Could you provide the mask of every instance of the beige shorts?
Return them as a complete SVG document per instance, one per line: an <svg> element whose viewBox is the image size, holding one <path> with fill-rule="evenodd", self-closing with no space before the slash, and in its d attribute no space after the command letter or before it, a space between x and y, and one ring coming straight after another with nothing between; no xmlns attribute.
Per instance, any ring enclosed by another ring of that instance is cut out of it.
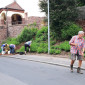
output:
<svg viewBox="0 0 85 85"><path fill-rule="evenodd" d="M75 54L71 54L71 60L77 60L75 59L79 60L83 60L83 56Z"/></svg>

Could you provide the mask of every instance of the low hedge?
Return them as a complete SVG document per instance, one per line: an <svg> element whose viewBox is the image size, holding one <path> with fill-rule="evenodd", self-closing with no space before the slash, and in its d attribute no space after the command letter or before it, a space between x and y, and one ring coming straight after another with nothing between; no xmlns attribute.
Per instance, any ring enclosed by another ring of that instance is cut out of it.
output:
<svg viewBox="0 0 85 85"><path fill-rule="evenodd" d="M39 47L38 46L37 52L40 53L44 53L44 52L43 48Z"/></svg>
<svg viewBox="0 0 85 85"><path fill-rule="evenodd" d="M23 46L19 49L15 51L18 52L24 52L25 51L25 47Z"/></svg>
<svg viewBox="0 0 85 85"><path fill-rule="evenodd" d="M66 51L66 52L70 51L70 46L68 41L64 41L66 42L61 43L59 46L60 49Z"/></svg>
<svg viewBox="0 0 85 85"><path fill-rule="evenodd" d="M50 49L50 54L60 54L61 52L61 50L57 49Z"/></svg>
<svg viewBox="0 0 85 85"><path fill-rule="evenodd" d="M37 52L38 44L39 43L33 42L32 42L30 50L32 52Z"/></svg>
<svg viewBox="0 0 85 85"><path fill-rule="evenodd" d="M8 44L12 44L19 45L20 44L17 40L16 38L7 38L6 40L2 42L2 44L7 43Z"/></svg>

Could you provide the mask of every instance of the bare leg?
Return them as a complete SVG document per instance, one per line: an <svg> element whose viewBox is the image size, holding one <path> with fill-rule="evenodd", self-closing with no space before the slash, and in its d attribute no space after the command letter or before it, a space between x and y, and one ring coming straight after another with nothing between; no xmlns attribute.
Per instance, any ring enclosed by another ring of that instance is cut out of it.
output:
<svg viewBox="0 0 85 85"><path fill-rule="evenodd" d="M83 74L81 71L82 60L79 60L78 68L77 69L77 73Z"/></svg>
<svg viewBox="0 0 85 85"><path fill-rule="evenodd" d="M79 64L78 67L81 67L82 63L82 60L79 60Z"/></svg>
<svg viewBox="0 0 85 85"><path fill-rule="evenodd" d="M76 60L71 60L71 65L73 65L75 61Z"/></svg>
<svg viewBox="0 0 85 85"><path fill-rule="evenodd" d="M73 65L75 61L76 60L71 60L71 66L70 64L71 72L73 72Z"/></svg>

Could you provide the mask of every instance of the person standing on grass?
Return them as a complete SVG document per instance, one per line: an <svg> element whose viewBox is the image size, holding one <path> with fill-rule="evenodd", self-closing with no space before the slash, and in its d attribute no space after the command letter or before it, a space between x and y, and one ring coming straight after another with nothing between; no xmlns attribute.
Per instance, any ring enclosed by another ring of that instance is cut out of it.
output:
<svg viewBox="0 0 85 85"><path fill-rule="evenodd" d="M28 41L24 44L25 48L25 54L26 56L27 48L28 47L29 48L29 52L30 52L30 48L32 41Z"/></svg>
<svg viewBox="0 0 85 85"><path fill-rule="evenodd" d="M77 60L79 60L77 71L77 73L83 74L81 71L81 67L84 54L84 50L85 44L84 46L85 42L83 36L84 36L84 32L83 31L79 31L78 34L78 35L73 36L71 40L70 39L69 43L71 47L70 51L71 53L71 62L70 69L71 67L71 72L73 72L73 65L76 59L77 56Z"/></svg>

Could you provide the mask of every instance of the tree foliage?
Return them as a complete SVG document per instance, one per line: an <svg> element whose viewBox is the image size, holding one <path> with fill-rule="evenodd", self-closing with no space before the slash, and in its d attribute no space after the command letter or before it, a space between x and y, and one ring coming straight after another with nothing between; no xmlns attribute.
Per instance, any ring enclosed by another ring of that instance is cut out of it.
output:
<svg viewBox="0 0 85 85"><path fill-rule="evenodd" d="M78 7L79 6L84 6L85 4L85 0L77 0Z"/></svg>
<svg viewBox="0 0 85 85"><path fill-rule="evenodd" d="M76 19L78 15L76 7L77 7L76 4L76 0L50 0L50 22L51 30L57 33L55 34L60 37L58 38L60 38L61 34L61 29L63 29L63 27L68 25L72 23L70 22L74 22ZM41 12L45 12L47 16L47 0L40 0L40 5L39 3L40 9L43 11Z"/></svg>
<svg viewBox="0 0 85 85"><path fill-rule="evenodd" d="M49 0L39 0L40 4L39 2L39 6L41 10L41 12L45 12L47 16L47 1Z"/></svg>

